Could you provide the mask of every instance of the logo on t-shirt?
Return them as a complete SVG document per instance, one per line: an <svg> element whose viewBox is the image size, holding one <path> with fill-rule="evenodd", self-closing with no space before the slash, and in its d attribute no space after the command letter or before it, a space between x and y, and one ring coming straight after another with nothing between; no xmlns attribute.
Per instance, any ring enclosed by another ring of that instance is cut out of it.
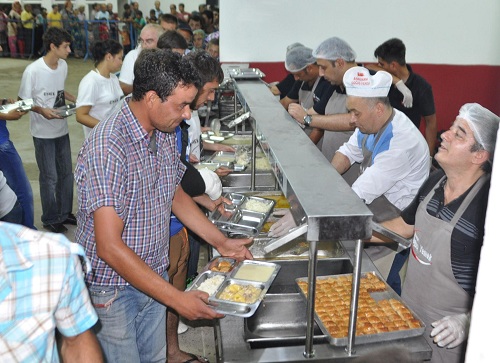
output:
<svg viewBox="0 0 500 363"><path fill-rule="evenodd" d="M53 108L57 108L65 106L65 101L64 90L61 90L57 92L57 95L54 104Z"/></svg>

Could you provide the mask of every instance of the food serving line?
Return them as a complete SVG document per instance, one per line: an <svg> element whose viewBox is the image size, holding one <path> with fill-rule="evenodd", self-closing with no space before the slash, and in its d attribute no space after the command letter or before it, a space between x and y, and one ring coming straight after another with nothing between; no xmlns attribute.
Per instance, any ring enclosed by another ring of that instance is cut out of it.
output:
<svg viewBox="0 0 500 363"><path fill-rule="evenodd" d="M383 347L406 348L416 359L423 360L431 358L431 349L422 336L422 327L384 334L355 336L356 317L362 276L377 276L377 270L363 249L362 239L370 238L372 231L372 213L328 162L317 148L260 80L261 79L233 79L235 93L243 107L243 111L251 113L252 139L252 156L256 156L257 143L267 158L275 178L275 183L288 201L293 218L299 227L281 239L255 239L252 251L257 260L264 260L261 265L278 266L264 282L245 282L262 287L264 298L244 306L243 310L229 311L227 316L215 323L216 348L218 361L230 362L323 361L345 361ZM351 285L348 333L346 339L336 339L327 330L326 323L320 319L315 323L316 276L348 274L352 280ZM251 157L252 164L246 172L250 174L250 184L236 188L226 183L226 191L239 191L251 197L260 188L255 170L255 157ZM303 234L300 253L279 255L274 252L283 248L291 240ZM220 215L213 219L228 234L227 223L237 213L241 220L246 209L235 206L236 210L228 210L228 218ZM255 235L255 228L260 230L269 213L260 218L247 211L248 224L253 228L248 234ZM223 290L240 281L230 272L225 274ZM385 298L397 303L399 298L385 285ZM213 273L209 271L195 282L195 288ZM214 301L221 303L219 291ZM235 235L246 232L240 228ZM236 272L243 265L239 264L235 268Z"/></svg>

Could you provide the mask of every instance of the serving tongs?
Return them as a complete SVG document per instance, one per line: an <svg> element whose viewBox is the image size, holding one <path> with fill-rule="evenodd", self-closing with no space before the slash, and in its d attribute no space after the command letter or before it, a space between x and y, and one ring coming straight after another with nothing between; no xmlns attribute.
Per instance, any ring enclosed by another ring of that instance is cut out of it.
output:
<svg viewBox="0 0 500 363"><path fill-rule="evenodd" d="M265 254L268 254L277 249L288 243L294 239L306 233L309 224L305 223L297 227L290 229L288 233L281 237L271 240L267 245L263 247Z"/></svg>

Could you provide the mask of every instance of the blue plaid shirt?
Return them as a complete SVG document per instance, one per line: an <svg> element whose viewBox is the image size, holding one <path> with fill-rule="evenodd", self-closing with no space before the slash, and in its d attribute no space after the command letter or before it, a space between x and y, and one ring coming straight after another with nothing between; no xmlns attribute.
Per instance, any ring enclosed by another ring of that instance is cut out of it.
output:
<svg viewBox="0 0 500 363"><path fill-rule="evenodd" d="M91 302L85 285L79 256L85 256L81 246L70 242L62 234L43 233L18 225L0 222L0 362L59 362L55 336L56 327L64 336L76 336L91 328L97 321L97 316Z"/></svg>
<svg viewBox="0 0 500 363"><path fill-rule="evenodd" d="M75 240L83 246L92 265L92 272L85 277L88 284L102 286L121 286L129 284L109 266L97 256L94 229L93 212L104 206L112 206L124 223L122 238L125 244L130 248L157 273L162 275L168 267L169 225L172 202L176 188L183 176L186 167L180 162L176 145L175 133L163 133L155 130L156 142L156 152L150 148L151 139L130 110L128 103L131 98L126 98L119 109L106 120L99 123L84 143L78 156L75 177L77 185L79 208L77 216L78 222Z"/></svg>

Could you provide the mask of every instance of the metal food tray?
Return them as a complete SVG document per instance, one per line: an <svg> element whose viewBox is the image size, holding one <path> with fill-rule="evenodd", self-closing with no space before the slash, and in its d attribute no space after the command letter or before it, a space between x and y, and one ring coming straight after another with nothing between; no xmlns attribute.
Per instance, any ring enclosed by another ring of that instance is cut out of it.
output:
<svg viewBox="0 0 500 363"><path fill-rule="evenodd" d="M230 77L237 80L240 79L259 79L265 77L265 74L260 70L256 68L240 68L234 67L236 68L229 68L228 70Z"/></svg>
<svg viewBox="0 0 500 363"><path fill-rule="evenodd" d="M204 132L201 134L202 140L203 140L207 142L219 143L234 136L234 133L227 131L219 131L218 135L215 132L211 131L206 131L208 132Z"/></svg>
<svg viewBox="0 0 500 363"><path fill-rule="evenodd" d="M264 252L264 248L274 239L269 237L259 237L255 237L249 249L255 259L283 259L287 260L292 259L307 259L309 256L309 244L303 236L299 237L285 245L269 253ZM340 258L345 255L345 251L342 246L338 241L319 241L317 247L318 251L317 254L317 259L327 259Z"/></svg>
<svg viewBox="0 0 500 363"><path fill-rule="evenodd" d="M226 193L225 197L232 201L231 205L224 204L224 211L216 210L210 214L209 218L214 224L218 226L221 231L232 237L237 237L241 236L252 237L257 236L271 213L275 204L274 200L234 193ZM259 212L247 209L246 204L252 200L267 204L268 208L266 212Z"/></svg>
<svg viewBox="0 0 500 363"><path fill-rule="evenodd" d="M197 290L202 283L209 278L218 275L223 275L225 279L213 294L209 296L208 301L212 304L212 308L217 312L227 315L232 315L242 317L249 317L254 314L267 292L270 286L276 277L281 267L280 265L274 263L246 260L239 263L234 259L222 257L216 257L208 263L201 274L197 276L193 283L185 290ZM251 303L236 302L225 300L219 298L226 287L233 284L236 284L245 286L250 285L259 288L261 292L255 301ZM267 280L263 282L234 278L239 269L246 265L250 265L267 266L273 268L273 272ZM219 262L225 260L229 261L233 264L233 268L229 271L224 273L210 270L210 267Z"/></svg>
<svg viewBox="0 0 500 363"><path fill-rule="evenodd" d="M393 340L410 338L419 336L423 334L425 329L425 323L417 316L413 310L409 308L401 298L383 279L377 271L363 273L361 277L365 277L369 273L376 275L380 281L384 282L386 288L385 291L377 292L370 292L370 296L376 301L387 299L394 299L400 301L412 314L419 322L421 326L420 328L411 329L372 334L360 335L356 335L355 340L356 344L362 344L375 343ZM327 337L330 344L336 346L347 346L348 340L347 336L340 338L332 337L315 310L315 320L321 330ZM299 292L303 298L307 300L306 296L298 284L298 282L309 282L307 277L297 278L296 281ZM341 275L319 276L316 280L320 280L332 278L338 278L342 276L352 276L352 274L339 274Z"/></svg>
<svg viewBox="0 0 500 363"><path fill-rule="evenodd" d="M72 115L76 113L76 104L69 104L55 109L57 114L62 117L67 117Z"/></svg>
<svg viewBox="0 0 500 363"><path fill-rule="evenodd" d="M20 100L10 104L1 105L0 108L0 113L8 113L12 111L12 110L16 110L22 112L30 111L33 107L34 103L32 99L26 99L24 100Z"/></svg>
<svg viewBox="0 0 500 363"><path fill-rule="evenodd" d="M216 152L207 159L207 161L214 162L235 162L236 156L237 155L233 152L220 151Z"/></svg>
<svg viewBox="0 0 500 363"><path fill-rule="evenodd" d="M235 170L234 165L234 163L230 162L223 162L225 163L219 162L199 162L201 163L194 164L194 167L199 170L204 168L208 168L209 170L214 171L221 167L226 168L231 170Z"/></svg>

